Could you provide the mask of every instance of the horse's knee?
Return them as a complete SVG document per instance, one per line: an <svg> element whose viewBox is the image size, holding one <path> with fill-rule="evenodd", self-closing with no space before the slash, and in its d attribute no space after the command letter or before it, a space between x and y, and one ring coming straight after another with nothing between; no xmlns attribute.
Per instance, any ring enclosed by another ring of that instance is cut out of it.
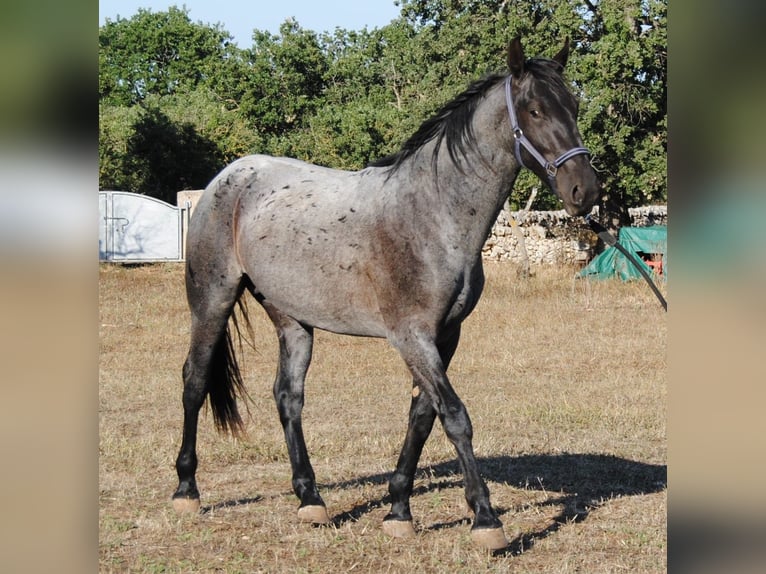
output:
<svg viewBox="0 0 766 574"><path fill-rule="evenodd" d="M455 441L472 440L473 434L472 425L466 409L461 402L457 405L448 407L440 417L447 437L454 443Z"/></svg>
<svg viewBox="0 0 766 574"><path fill-rule="evenodd" d="M198 412L201 408L204 402L206 395L206 393L203 385L191 383L184 384L184 387L182 397L182 401L185 411L190 412Z"/></svg>

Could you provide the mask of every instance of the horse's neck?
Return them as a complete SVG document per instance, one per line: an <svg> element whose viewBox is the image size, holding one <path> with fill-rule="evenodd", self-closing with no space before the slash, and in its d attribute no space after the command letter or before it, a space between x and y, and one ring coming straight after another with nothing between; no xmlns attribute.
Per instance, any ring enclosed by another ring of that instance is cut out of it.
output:
<svg viewBox="0 0 766 574"><path fill-rule="evenodd" d="M492 173L487 166L474 165L477 173L473 172L471 166L464 166L465 174L458 173L450 179L451 185L444 185L439 188L442 199L442 210L443 218L449 218L456 234L469 250L479 254L488 234L504 204L519 172L519 168L515 167L515 161L511 161L512 169L505 167Z"/></svg>
<svg viewBox="0 0 766 574"><path fill-rule="evenodd" d="M512 137L505 113L504 101L497 102L498 93L493 93L477 108L473 120L473 127L477 142L477 147L468 151L466 157L460 157L460 169L452 161L446 147L446 142L442 142L435 171L431 160L435 143L431 142L422 149L417 160L411 163L407 170L409 180L402 187L405 192L420 195L420 201L427 201L430 206L431 216L437 220L441 229L471 255L479 254L489 232L503 206L520 170L507 139Z"/></svg>

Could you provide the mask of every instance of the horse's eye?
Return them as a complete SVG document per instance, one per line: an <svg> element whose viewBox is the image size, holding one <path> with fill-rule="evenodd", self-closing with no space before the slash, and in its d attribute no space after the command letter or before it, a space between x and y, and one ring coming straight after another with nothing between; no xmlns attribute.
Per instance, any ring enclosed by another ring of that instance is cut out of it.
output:
<svg viewBox="0 0 766 574"><path fill-rule="evenodd" d="M539 118L541 114L540 113L537 109L531 109L529 113L534 118Z"/></svg>

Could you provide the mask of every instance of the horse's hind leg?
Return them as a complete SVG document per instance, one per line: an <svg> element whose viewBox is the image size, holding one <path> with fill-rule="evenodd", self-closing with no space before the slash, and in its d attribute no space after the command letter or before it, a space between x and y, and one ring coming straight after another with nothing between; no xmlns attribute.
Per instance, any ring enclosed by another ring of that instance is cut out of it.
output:
<svg viewBox="0 0 766 574"><path fill-rule="evenodd" d="M288 317L264 301L263 306L274 324L279 338L279 364L273 392L284 433L292 469L292 481L293 489L300 502L298 516L301 521L317 524L329 523L330 519L316 485L315 477L303 435L301 418L304 401L304 387L305 377L312 357L313 339L313 330Z"/></svg>
<svg viewBox="0 0 766 574"><path fill-rule="evenodd" d="M235 404L230 374L236 367L230 354L230 344L227 323L236 302L242 291L241 277L219 275L216 281L206 282L199 276L192 280L187 270L187 292L191 314L191 327L190 348L183 367L183 407L184 411L182 444L176 462L179 485L173 496L173 506L177 512L197 512L200 506L200 496L196 482L197 457L196 452L198 417L201 408L213 385L217 385L218 396L228 396L228 413L217 416L218 427L238 432L241 422Z"/></svg>

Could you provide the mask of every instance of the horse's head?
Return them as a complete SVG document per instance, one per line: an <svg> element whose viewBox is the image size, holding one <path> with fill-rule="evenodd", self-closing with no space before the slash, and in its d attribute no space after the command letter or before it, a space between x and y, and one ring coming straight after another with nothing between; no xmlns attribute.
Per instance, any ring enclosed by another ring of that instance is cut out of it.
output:
<svg viewBox="0 0 766 574"><path fill-rule="evenodd" d="M599 197L600 185L590 162L588 149L584 148L577 126L578 102L568 88L561 74L568 58L569 40L552 60L542 59L526 60L520 40L516 37L509 46L508 63L511 74L506 81L506 99L514 136L514 147L517 160L536 174L547 183L563 202L566 210L571 215L583 215L588 213Z"/></svg>

